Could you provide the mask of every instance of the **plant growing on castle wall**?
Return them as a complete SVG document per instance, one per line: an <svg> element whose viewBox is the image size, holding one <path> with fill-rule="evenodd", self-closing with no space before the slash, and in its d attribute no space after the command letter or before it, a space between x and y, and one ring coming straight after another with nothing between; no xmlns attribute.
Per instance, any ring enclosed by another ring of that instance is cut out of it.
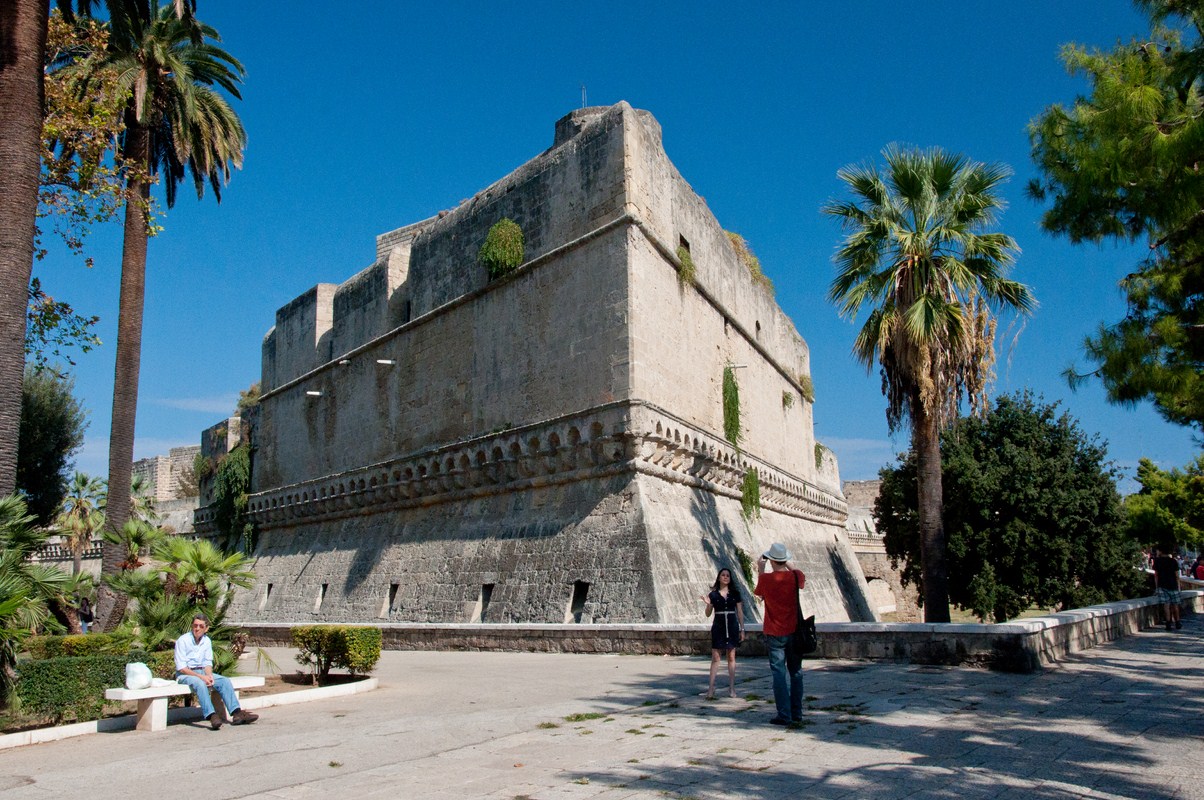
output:
<svg viewBox="0 0 1204 800"><path fill-rule="evenodd" d="M258 405L261 395L261 385L259 381L255 381L245 390L240 390L239 396L236 407L234 411L235 416L243 417L252 409Z"/></svg>
<svg viewBox="0 0 1204 800"><path fill-rule="evenodd" d="M823 463L825 456L829 451L829 449L821 443L817 441L814 448L815 465L817 470L822 469Z"/></svg>
<svg viewBox="0 0 1204 800"><path fill-rule="evenodd" d="M735 547L735 554L740 566L741 571L746 581L747 586L751 587L755 587L756 583L756 575L754 570L753 561L747 552L741 548Z"/></svg>
<svg viewBox="0 0 1204 800"><path fill-rule="evenodd" d="M512 271L524 262L524 238L520 226L509 218L503 218L494 224L488 232L478 254L478 260L487 270L491 281L499 278Z"/></svg>
<svg viewBox="0 0 1204 800"><path fill-rule="evenodd" d="M782 403L783 409L789 409L793 407L795 403L795 395L792 393L787 391L783 391L782 396Z"/></svg>
<svg viewBox="0 0 1204 800"><path fill-rule="evenodd" d="M214 522L221 535L223 548L228 551L254 552L254 527L246 517L251 470L249 445L242 443L233 449L221 460L216 469L211 506L214 511Z"/></svg>
<svg viewBox="0 0 1204 800"><path fill-rule="evenodd" d="M755 284L765 289L772 295L774 289L772 281L763 272L760 262L751 249L747 241L740 235L731 231L724 231L728 238L739 259L748 270Z"/></svg>
<svg viewBox="0 0 1204 800"><path fill-rule="evenodd" d="M813 383L811 376L807 374L799 374L798 381L801 388L802 398L807 402L813 404L815 399Z"/></svg>
<svg viewBox="0 0 1204 800"><path fill-rule="evenodd" d="M741 509L743 517L747 520L761 517L761 506L759 477L755 467L750 467L745 473L742 481L741 492Z"/></svg>
<svg viewBox="0 0 1204 800"><path fill-rule="evenodd" d="M680 245L677 249L676 254L680 264L680 268L678 272L678 280L681 285L694 285L696 277L696 268L689 250L684 245Z"/></svg>
<svg viewBox="0 0 1204 800"><path fill-rule="evenodd" d="M723 373L722 395L724 434L726 439L732 444L738 448L742 440L739 392L733 369L729 366L725 366Z"/></svg>

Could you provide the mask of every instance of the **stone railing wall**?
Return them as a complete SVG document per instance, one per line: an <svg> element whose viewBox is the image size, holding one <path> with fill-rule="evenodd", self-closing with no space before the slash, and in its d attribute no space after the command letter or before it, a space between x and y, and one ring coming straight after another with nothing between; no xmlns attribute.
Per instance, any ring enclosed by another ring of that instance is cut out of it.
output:
<svg viewBox="0 0 1204 800"><path fill-rule="evenodd" d="M1161 602L1152 597L1076 609L1054 615L999 624L950 624L818 623L819 650L809 658L884 661L947 665L978 665L1011 672L1034 672L1073 653L1161 624ZM709 625L441 624L381 624L384 649L409 650L486 650L626 654L704 655L710 654ZM280 623L235 623L247 631L256 646L290 646L292 625ZM749 624L748 637L739 650L742 656L766 654L760 624ZM1183 608L1190 612L1204 611L1204 591L1184 591Z"/></svg>

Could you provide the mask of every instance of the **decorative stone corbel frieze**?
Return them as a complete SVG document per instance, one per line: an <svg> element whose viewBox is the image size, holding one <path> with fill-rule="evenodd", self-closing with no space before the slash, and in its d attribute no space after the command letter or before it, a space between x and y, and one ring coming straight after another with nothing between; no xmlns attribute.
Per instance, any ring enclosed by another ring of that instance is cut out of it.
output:
<svg viewBox="0 0 1204 800"><path fill-rule="evenodd" d="M742 478L749 466L758 469L762 507L793 517L843 525L848 509L841 497L732 447L729 443L651 404L636 401L611 403L576 414L487 435L338 474L251 495L247 511L253 523L265 530L302 519L310 521L438 504L632 472L637 472L738 500ZM196 529L203 534L213 532L213 509L201 508L196 515Z"/></svg>

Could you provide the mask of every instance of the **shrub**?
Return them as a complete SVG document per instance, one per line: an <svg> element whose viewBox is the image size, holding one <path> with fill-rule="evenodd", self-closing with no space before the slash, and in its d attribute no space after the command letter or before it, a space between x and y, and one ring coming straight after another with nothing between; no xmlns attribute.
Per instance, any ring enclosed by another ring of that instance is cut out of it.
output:
<svg viewBox="0 0 1204 800"><path fill-rule="evenodd" d="M23 713L48 716L58 723L69 717L81 721L101 718L105 704L104 689L124 685L126 664L129 659L124 655L91 655L75 657L62 657L24 661L18 664L18 675L15 687L15 695Z"/></svg>
<svg viewBox="0 0 1204 800"><path fill-rule="evenodd" d="M300 650L296 658L299 664L313 667L317 674L319 684L327 680L331 667L340 667L348 669L352 675L366 674L372 671L380 657L382 645L382 634L380 628L325 625L295 627L291 629L292 645Z"/></svg>
<svg viewBox="0 0 1204 800"><path fill-rule="evenodd" d="M110 634L86 634L88 635L42 636L33 636L26 640L26 647L32 659L37 660L64 657L73 657L103 654L122 654L128 649L128 639Z"/></svg>
<svg viewBox="0 0 1204 800"><path fill-rule="evenodd" d="M522 263L524 258L524 238L520 226L509 218L504 218L493 225L488 232L478 254L478 260L488 271L491 280L499 278L512 271Z"/></svg>

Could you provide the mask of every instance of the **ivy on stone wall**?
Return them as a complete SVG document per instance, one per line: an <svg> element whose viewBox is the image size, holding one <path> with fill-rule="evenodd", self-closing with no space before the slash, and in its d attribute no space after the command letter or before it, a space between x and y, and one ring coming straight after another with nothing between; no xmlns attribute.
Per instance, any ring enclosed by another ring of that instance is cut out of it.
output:
<svg viewBox="0 0 1204 800"><path fill-rule="evenodd" d="M755 467L750 467L745 473L742 481L741 492L741 507L743 517L747 520L761 516L761 507L759 477Z"/></svg>
<svg viewBox="0 0 1204 800"><path fill-rule="evenodd" d="M250 447L244 442L231 450L216 467L211 506L214 512L214 522L222 538L222 548L228 552L240 551L250 553L254 551L254 526L246 517L251 474Z"/></svg>
<svg viewBox="0 0 1204 800"><path fill-rule="evenodd" d="M732 444L738 448L743 438L741 431L741 421L739 391L732 366L725 366L723 373L722 395L724 434L726 439Z"/></svg>
<svg viewBox="0 0 1204 800"><path fill-rule="evenodd" d="M788 409L792 408L795 402L795 395L792 393L787 391L783 391L782 396L782 405L784 409Z"/></svg>
<svg viewBox="0 0 1204 800"><path fill-rule="evenodd" d="M754 571L754 562L746 551L739 547L735 547L735 554L740 566L741 571L746 581L747 585L751 588L755 588L756 582L756 575Z"/></svg>
<svg viewBox="0 0 1204 800"><path fill-rule="evenodd" d="M494 224L489 230L478 254L478 260L487 270L491 281L504 276L522 264L524 259L524 237L520 226L509 218L503 218Z"/></svg>

